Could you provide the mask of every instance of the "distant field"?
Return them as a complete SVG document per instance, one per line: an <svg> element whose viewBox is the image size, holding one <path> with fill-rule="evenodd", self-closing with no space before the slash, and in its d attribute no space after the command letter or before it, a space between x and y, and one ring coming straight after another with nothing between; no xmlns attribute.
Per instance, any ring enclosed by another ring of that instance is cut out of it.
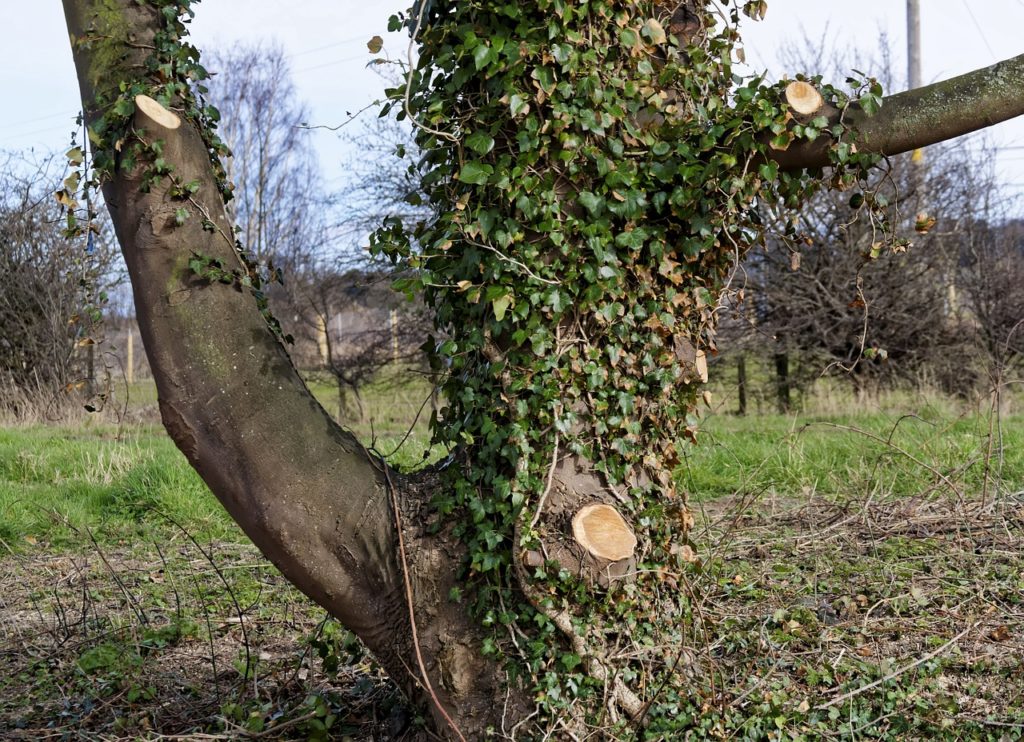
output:
<svg viewBox="0 0 1024 742"><path fill-rule="evenodd" d="M989 451L989 416L974 413L953 417L927 410L919 414L895 412L866 412L837 415L793 416L766 415L743 418L721 414L707 419L700 444L688 450L682 480L698 500L712 499L735 492L768 490L780 493L807 493L853 499L874 493L926 498L937 492L953 492L965 497L981 495L987 486L991 493L1003 487L1024 489L1024 415L1012 415L1001 420L1001 430L993 430L993 448Z"/></svg>
<svg viewBox="0 0 1024 742"><path fill-rule="evenodd" d="M998 419L948 400L891 397L842 413L833 399L803 415L734 417L725 403L706 419L701 445L689 449L678 477L700 509L694 534L698 562L679 565L681 618L692 634L684 653L693 674L693 699L680 701L680 715L692 715L697 737L764 739L872 738L1017 739L1024 733L1024 417L1012 409ZM133 387L128 422L0 427L0 738L138 739L163 734L258 735L287 739L379 738L414 721L350 637L280 578L233 524L156 423L152 386ZM424 411L394 460L407 468L440 454L427 446L428 387L381 383L365 392L367 416L353 426L360 438L387 454L399 444L420 408ZM329 410L337 397L331 386L314 383L313 390Z"/></svg>

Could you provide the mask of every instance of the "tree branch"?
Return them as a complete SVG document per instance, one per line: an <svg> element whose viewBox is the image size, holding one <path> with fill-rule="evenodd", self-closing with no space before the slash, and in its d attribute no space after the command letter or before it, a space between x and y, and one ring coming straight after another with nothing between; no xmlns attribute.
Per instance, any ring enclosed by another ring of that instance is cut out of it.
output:
<svg viewBox="0 0 1024 742"><path fill-rule="evenodd" d="M138 96L132 135L147 143L162 142L162 153L178 182L196 182L199 188L187 202L172 193L167 176L143 190L144 161L129 171L120 168L103 184L103 192L131 278L139 324L157 387L162 417L168 432L216 496L255 544L293 583L361 637L398 680L404 675L402 657L409 655L407 628L401 618L404 596L385 478L353 435L337 426L312 396L245 288L204 279L188 266L196 254L232 267L239 259L228 235L232 228L206 146L194 125L153 100ZM119 80L148 79L144 59L160 21L157 10L127 0L63 0L88 124L93 128L106 112L97 109L97 91L116 89ZM114 34L111 28L135 42L122 54L102 54L96 47Z"/></svg>
<svg viewBox="0 0 1024 742"><path fill-rule="evenodd" d="M886 97L879 112L870 117L857 105L851 106L841 118L850 131L850 138L861 152L872 152L884 155L894 155L960 136L1024 114L1024 54L944 81ZM812 142L794 142L787 150L770 152L769 156L785 170L821 167L828 165L828 149L834 141L824 135ZM840 121L841 113L831 108L820 111L833 125Z"/></svg>

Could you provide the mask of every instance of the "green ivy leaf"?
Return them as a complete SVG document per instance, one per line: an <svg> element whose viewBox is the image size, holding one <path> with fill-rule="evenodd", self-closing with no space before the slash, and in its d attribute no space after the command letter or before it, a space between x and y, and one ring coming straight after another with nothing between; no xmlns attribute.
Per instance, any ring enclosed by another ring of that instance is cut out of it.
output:
<svg viewBox="0 0 1024 742"><path fill-rule="evenodd" d="M578 199L581 204L594 216L599 216L605 207L605 200L601 197L589 191L584 191L579 194Z"/></svg>
<svg viewBox="0 0 1024 742"><path fill-rule="evenodd" d="M471 149L479 155L485 155L491 152L494 147L495 142L492 136L483 130L478 130L466 138L465 145Z"/></svg>
<svg viewBox="0 0 1024 742"><path fill-rule="evenodd" d="M486 184L494 171L493 166L477 161L470 161L464 164L457 177L459 181L470 184L479 185Z"/></svg>
<svg viewBox="0 0 1024 742"><path fill-rule="evenodd" d="M495 316L496 319L500 322L504 320L506 313L512 302L513 297L509 294L505 294L492 300L492 305Z"/></svg>
<svg viewBox="0 0 1024 742"><path fill-rule="evenodd" d="M509 106L510 112L513 117L518 117L528 112L529 108L529 104L526 98L519 94L515 94L509 97Z"/></svg>
<svg viewBox="0 0 1024 742"><path fill-rule="evenodd" d="M490 64L492 57L492 49L487 45L481 44L475 48L473 52L474 63L477 71L481 70Z"/></svg>

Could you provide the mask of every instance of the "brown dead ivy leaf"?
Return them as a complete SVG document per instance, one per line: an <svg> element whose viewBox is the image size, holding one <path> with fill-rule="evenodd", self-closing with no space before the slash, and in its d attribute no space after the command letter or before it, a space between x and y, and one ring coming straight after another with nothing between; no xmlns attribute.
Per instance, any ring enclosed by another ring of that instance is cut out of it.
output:
<svg viewBox="0 0 1024 742"><path fill-rule="evenodd" d="M1007 641L1011 638L1011 634L1006 625L1001 625L990 631L989 638L997 642L1003 642Z"/></svg>

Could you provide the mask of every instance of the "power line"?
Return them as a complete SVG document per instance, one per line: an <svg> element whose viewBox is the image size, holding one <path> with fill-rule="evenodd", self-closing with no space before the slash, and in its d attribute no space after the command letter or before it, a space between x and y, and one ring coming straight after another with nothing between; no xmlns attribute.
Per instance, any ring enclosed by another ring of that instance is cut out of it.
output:
<svg viewBox="0 0 1024 742"><path fill-rule="evenodd" d="M66 117L70 118L79 114L77 112L69 114L65 111L61 112L15 122L12 122L6 125L11 128L17 128L25 125L53 119L60 117Z"/></svg>
<svg viewBox="0 0 1024 742"><path fill-rule="evenodd" d="M998 61L998 57L989 43L984 31L978 21L966 0L962 0L962 4L967 11L983 42L988 50L994 61Z"/></svg>
<svg viewBox="0 0 1024 742"><path fill-rule="evenodd" d="M285 59L291 60L335 48L347 46L355 43L369 41L364 34L343 39L332 43L298 51L285 55ZM78 110L72 113L63 112L54 113L13 122L5 122L0 131L7 131L20 128L27 125L63 117L72 119L78 116ZM361 58L365 55L359 55L293 71L297 73L355 60ZM26 136L37 131L33 129L5 135L14 138ZM56 130L57 127L50 127L39 131L43 133Z"/></svg>
<svg viewBox="0 0 1024 742"><path fill-rule="evenodd" d="M361 41L369 41L362 35L360 35L317 47L285 55L285 59L293 59L326 50L355 43Z"/></svg>
<svg viewBox="0 0 1024 742"><path fill-rule="evenodd" d="M13 133L4 133L4 139L22 139L37 134L47 134L60 131L71 131L79 128L70 121L68 124L51 126L44 128L36 128L28 129ZM69 119L73 117L69 116Z"/></svg>
<svg viewBox="0 0 1024 742"><path fill-rule="evenodd" d="M368 63L373 60L368 59L369 54L367 53L357 55L320 64L314 66L301 68L293 71L294 74L311 71L345 63L361 59L365 59Z"/></svg>

